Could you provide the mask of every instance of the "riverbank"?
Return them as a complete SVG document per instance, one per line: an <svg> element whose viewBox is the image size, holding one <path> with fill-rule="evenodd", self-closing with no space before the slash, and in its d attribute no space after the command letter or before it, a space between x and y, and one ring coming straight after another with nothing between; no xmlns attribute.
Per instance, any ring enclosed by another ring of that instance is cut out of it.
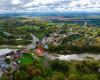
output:
<svg viewBox="0 0 100 80"><path fill-rule="evenodd" d="M59 55L56 57L55 55L55 59L63 60L67 61L76 60L80 61L87 60L100 60L100 54L92 54L86 53L82 53L80 54L76 54L64 55Z"/></svg>

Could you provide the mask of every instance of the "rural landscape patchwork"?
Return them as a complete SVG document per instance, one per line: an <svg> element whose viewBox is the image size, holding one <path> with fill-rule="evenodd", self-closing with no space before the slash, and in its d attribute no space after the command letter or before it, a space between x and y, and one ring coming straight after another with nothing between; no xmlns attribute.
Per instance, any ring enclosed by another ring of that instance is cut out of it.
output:
<svg viewBox="0 0 100 80"><path fill-rule="evenodd" d="M97 0L0 0L0 80L100 80L100 0L96 1Z"/></svg>

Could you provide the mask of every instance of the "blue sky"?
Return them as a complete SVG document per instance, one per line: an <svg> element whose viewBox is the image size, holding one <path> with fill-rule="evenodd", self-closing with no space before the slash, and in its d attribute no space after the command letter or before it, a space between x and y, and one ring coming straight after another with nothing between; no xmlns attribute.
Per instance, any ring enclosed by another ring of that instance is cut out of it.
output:
<svg viewBox="0 0 100 80"><path fill-rule="evenodd" d="M100 12L100 0L0 0L0 13L7 12L61 12L76 11L84 11L95 12L97 12L95 11Z"/></svg>

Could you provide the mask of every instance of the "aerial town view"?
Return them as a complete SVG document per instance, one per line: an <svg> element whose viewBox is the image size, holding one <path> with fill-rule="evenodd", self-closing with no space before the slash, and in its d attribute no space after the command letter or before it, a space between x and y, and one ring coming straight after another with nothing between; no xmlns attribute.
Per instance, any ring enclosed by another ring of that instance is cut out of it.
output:
<svg viewBox="0 0 100 80"><path fill-rule="evenodd" d="M100 0L48 0L0 0L0 80L100 80Z"/></svg>

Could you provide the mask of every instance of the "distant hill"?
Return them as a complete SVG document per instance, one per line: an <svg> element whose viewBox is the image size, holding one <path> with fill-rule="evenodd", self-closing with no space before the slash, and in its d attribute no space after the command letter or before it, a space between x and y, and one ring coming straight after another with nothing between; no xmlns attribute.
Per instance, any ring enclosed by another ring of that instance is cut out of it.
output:
<svg viewBox="0 0 100 80"><path fill-rule="evenodd" d="M73 23L78 24L76 23L81 24L83 25L85 21L86 22L89 24L87 25L100 26L100 13L98 12L93 12L95 13L91 12L93 13L87 12L68 12L64 13L52 12L26 12L24 13L0 13L0 17L7 17L5 18L10 17L40 17L47 20L52 20L54 22L62 22Z"/></svg>
<svg viewBox="0 0 100 80"><path fill-rule="evenodd" d="M93 13L92 11L92 13L86 12L67 12L63 13L53 12L27 12L23 13L0 13L0 17L8 17L21 16L28 16L32 17L37 16L41 17L54 16L62 16L68 18L100 18L100 13L98 12Z"/></svg>

